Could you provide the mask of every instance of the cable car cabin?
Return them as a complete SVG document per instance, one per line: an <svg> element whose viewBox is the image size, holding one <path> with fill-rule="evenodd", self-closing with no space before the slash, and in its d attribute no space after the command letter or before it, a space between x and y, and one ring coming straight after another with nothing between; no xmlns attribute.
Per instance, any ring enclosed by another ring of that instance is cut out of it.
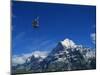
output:
<svg viewBox="0 0 100 75"><path fill-rule="evenodd" d="M34 21L33 19L32 26L34 28L38 28L39 26L39 21L37 17Z"/></svg>

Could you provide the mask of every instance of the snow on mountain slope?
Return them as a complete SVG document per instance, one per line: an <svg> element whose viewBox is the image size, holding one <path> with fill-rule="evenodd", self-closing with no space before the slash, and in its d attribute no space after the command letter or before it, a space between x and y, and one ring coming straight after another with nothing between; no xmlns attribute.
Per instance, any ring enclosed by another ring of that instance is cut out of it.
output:
<svg viewBox="0 0 100 75"><path fill-rule="evenodd" d="M76 47L76 45L73 41L69 39L64 39L66 40L61 41L61 43L64 47L69 48Z"/></svg>

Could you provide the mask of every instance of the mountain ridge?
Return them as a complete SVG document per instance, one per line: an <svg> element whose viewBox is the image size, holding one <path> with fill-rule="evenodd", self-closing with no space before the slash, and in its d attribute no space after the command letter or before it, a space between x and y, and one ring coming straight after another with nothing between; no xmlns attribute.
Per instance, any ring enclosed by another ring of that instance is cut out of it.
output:
<svg viewBox="0 0 100 75"><path fill-rule="evenodd" d="M20 69L16 68L15 71L15 73L22 73L20 72L18 71L21 70L23 71L24 68L25 70L24 69L25 74L27 72L37 73L38 72L48 72L63 71L79 70L91 69L95 69L96 67L96 61L95 52L93 52L93 49L84 47L81 45L76 45L73 41L69 39L65 39L65 40L59 42L55 48L49 53L47 57L43 58L40 56L36 58L34 55L28 58L27 61L29 62L24 63L23 66L24 66L22 70L22 68Z"/></svg>

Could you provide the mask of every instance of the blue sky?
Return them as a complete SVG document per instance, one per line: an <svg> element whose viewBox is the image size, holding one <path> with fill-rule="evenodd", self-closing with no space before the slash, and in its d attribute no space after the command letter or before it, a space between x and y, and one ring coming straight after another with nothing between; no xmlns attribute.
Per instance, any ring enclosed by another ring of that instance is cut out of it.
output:
<svg viewBox="0 0 100 75"><path fill-rule="evenodd" d="M52 50L52 48L54 48L58 42L65 39L66 38L68 38L72 40L77 44L81 44L87 47L94 47L94 44L93 44L91 39L90 36L92 33L95 33L96 17L96 10L95 6L85 6L75 5L53 4L44 3L28 2L23 2L13 1L12 8L12 50L13 54L19 55L17 54L27 53L31 52L35 50L48 51ZM40 27L38 28L32 28L32 22L38 15L39 17L39 23Z"/></svg>

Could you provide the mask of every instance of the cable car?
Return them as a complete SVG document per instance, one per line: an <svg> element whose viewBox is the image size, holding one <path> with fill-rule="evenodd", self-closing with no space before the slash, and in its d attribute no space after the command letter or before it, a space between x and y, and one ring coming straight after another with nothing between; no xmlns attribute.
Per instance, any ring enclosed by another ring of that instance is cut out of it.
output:
<svg viewBox="0 0 100 75"><path fill-rule="evenodd" d="M35 18L32 22L32 27L34 28L38 28L39 26L39 17Z"/></svg>

